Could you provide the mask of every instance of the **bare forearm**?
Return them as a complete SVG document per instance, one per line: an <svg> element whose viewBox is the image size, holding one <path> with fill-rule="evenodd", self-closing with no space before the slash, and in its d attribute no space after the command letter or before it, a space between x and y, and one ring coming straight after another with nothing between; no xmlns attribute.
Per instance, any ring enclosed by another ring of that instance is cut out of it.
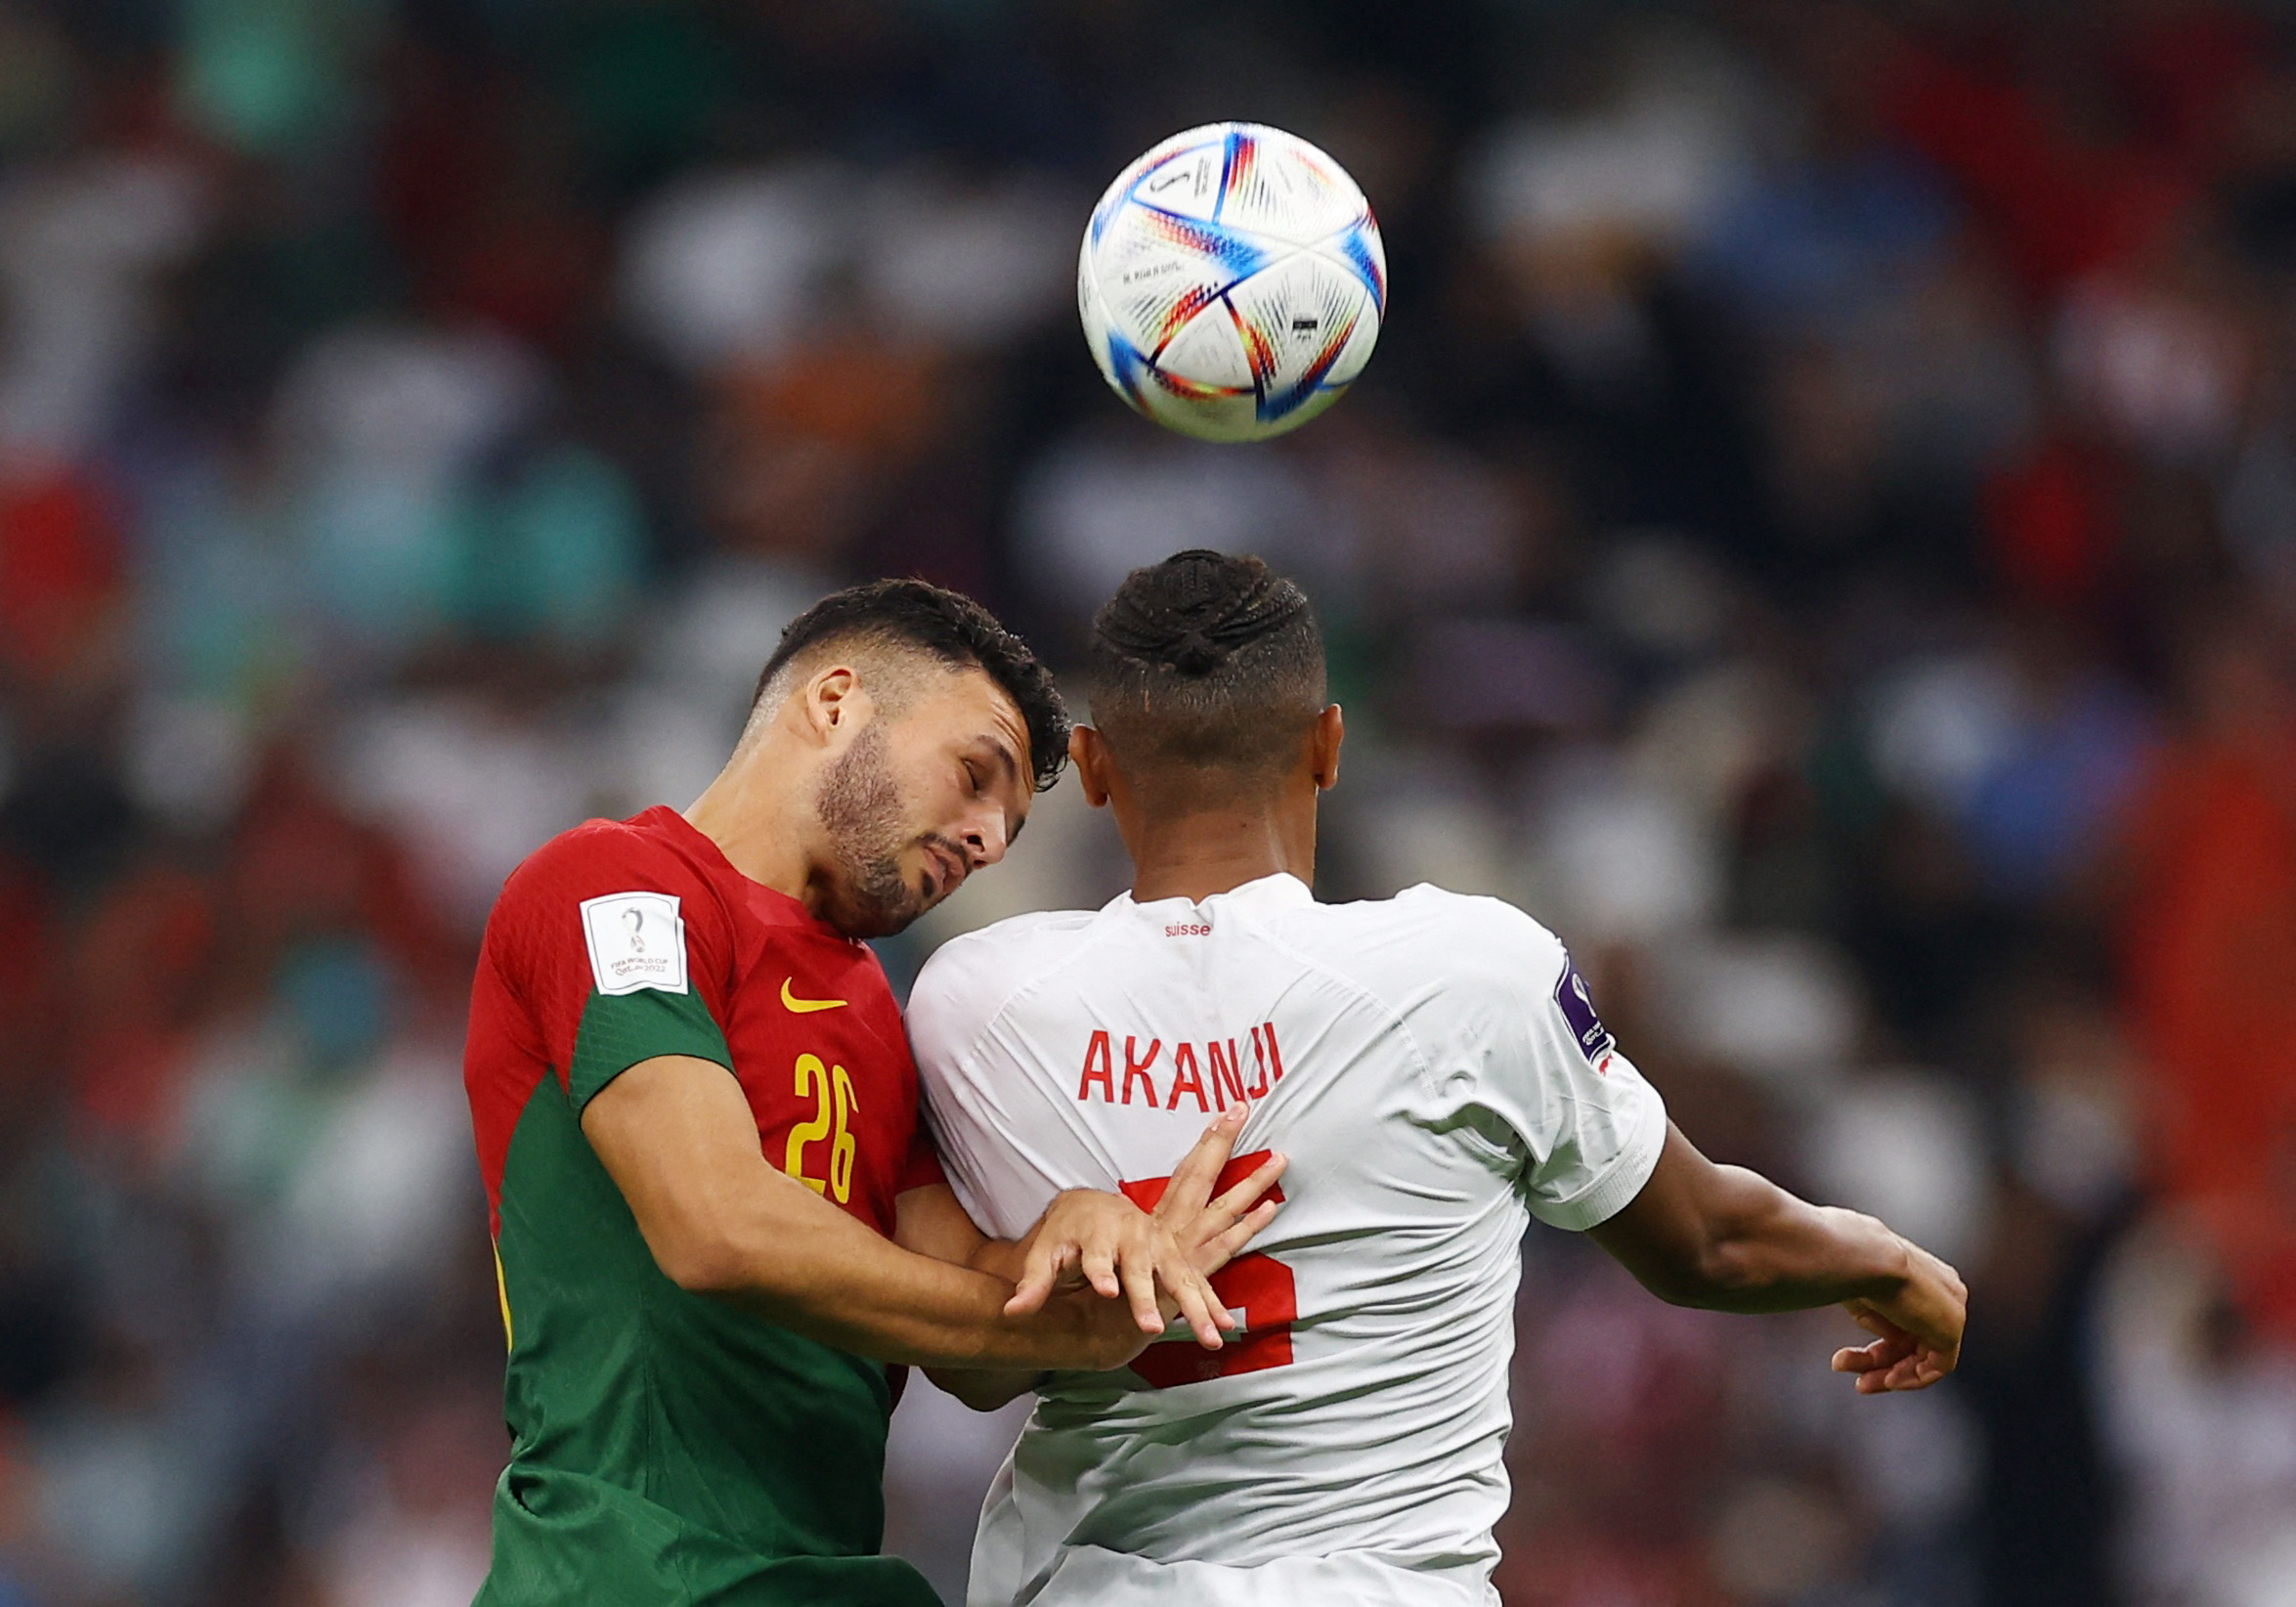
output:
<svg viewBox="0 0 2296 1607"><path fill-rule="evenodd" d="M679 1278L679 1282L828 1344L883 1361L924 1366L963 1365L995 1352L1010 1285L968 1269L901 1251L853 1223L850 1235L832 1222L759 1224L756 1233L728 1224L724 1264L699 1278Z"/></svg>
<svg viewBox="0 0 2296 1607"><path fill-rule="evenodd" d="M1033 1390L1050 1370L1041 1367L1005 1368L929 1369L928 1376L935 1385L975 1411L991 1412ZM1025 1259L1025 1243L985 1238L971 1260L972 1268L1009 1283L1018 1281Z"/></svg>
<svg viewBox="0 0 2296 1607"><path fill-rule="evenodd" d="M1014 1289L1010 1279L906 1251L812 1196L772 1198L788 1181L774 1173L756 1209L720 1227L727 1259L699 1281L705 1291L827 1344L883 1361L934 1368L1039 1370L1083 1365L1093 1359L1094 1335L1080 1302L1056 1301L1026 1318L1009 1318L1003 1310Z"/></svg>
<svg viewBox="0 0 2296 1607"><path fill-rule="evenodd" d="M1045 1375L1043 1368L928 1368L926 1376L937 1387L976 1412L995 1411L1035 1388ZM1018 1283L1025 1266L1029 1240L995 1239L976 1235L963 1260L967 1266L1010 1285Z"/></svg>
<svg viewBox="0 0 2296 1607"><path fill-rule="evenodd" d="M1018 1283L1026 1259L1027 1240L1008 1240L983 1238L966 1260L966 1265L973 1270L995 1278L1007 1283Z"/></svg>
<svg viewBox="0 0 2296 1607"><path fill-rule="evenodd" d="M1835 1353L1834 1370L1856 1375L1860 1394L1927 1388L1951 1372L1958 1363L1967 1318L1967 1288L1952 1268L1866 1215L1803 1201L1749 1170L1712 1164L1669 1123L1663 1151L1643 1188L1626 1207L1591 1231L1591 1237L1654 1293L1672 1303L1754 1315L1841 1303L1875 1342Z"/></svg>
<svg viewBox="0 0 2296 1607"><path fill-rule="evenodd" d="M1814 1308L1856 1299L1886 1299L1901 1287L1909 1272L1905 1244L1879 1220L1845 1209L1809 1204L1756 1174L1737 1167L1716 1168L1732 1196L1716 1218L1700 1276L1683 1303L1737 1313L1758 1314Z"/></svg>
<svg viewBox="0 0 2296 1607"><path fill-rule="evenodd" d="M1911 1268L1906 1245L1881 1222L1854 1212L1807 1203L1750 1170L1708 1162L1677 1131L1669 1130L1665 1152L1642 1194L1618 1216L1593 1230L1593 1238L1653 1292L1674 1304L1750 1314L1804 1309L1858 1299L1887 1299L1902 1287Z"/></svg>
<svg viewBox="0 0 2296 1607"><path fill-rule="evenodd" d="M1071 1366L1083 1343L1081 1325L1064 1325L1065 1306L1018 1320L1005 1318L1001 1310L1010 1286L972 1279L950 1287L930 1276L893 1290L883 1281L855 1280L846 1289L792 1294L753 1283L711 1292L717 1297L828 1345L878 1360L938 1369L1031 1368L1019 1374L1025 1380L1061 1360Z"/></svg>

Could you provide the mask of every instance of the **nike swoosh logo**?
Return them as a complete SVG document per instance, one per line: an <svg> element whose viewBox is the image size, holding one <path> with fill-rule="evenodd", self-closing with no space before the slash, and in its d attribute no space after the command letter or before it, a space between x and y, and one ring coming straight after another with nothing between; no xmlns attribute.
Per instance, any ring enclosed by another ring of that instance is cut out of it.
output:
<svg viewBox="0 0 2296 1607"><path fill-rule="evenodd" d="M788 1010L799 1015L845 1007L849 1002L842 999L803 999L795 996L792 991L793 977L785 979L781 991L781 1001Z"/></svg>

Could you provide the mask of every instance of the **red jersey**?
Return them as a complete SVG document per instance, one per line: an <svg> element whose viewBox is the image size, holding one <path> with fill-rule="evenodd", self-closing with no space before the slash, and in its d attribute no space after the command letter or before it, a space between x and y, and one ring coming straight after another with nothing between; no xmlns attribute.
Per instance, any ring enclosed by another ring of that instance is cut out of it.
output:
<svg viewBox="0 0 2296 1607"><path fill-rule="evenodd" d="M885 1604L931 1602L931 1592L908 1565L881 1555L883 1445L893 1394L886 1368L787 1331L753 1314L679 1288L655 1266L626 1202L579 1128L583 1108L626 1068L655 1056L686 1055L722 1064L744 1090L766 1159L888 1238L899 1192L941 1179L918 1117L918 1082L897 1005L874 953L734 869L709 839L670 807L655 807L626 822L591 821L545 844L510 877L490 920L474 990L465 1075L495 1236L510 1349L504 1404L514 1450L497 1496L495 1566L480 1600L490 1607L541 1607L565 1601Z"/></svg>
<svg viewBox="0 0 2296 1607"><path fill-rule="evenodd" d="M711 841L673 809L660 805L624 822L592 821L562 834L530 856L510 878L489 923L473 1004L465 1075L495 1230L499 1236L504 1158L518 1118L543 1076L553 1077L579 1116L587 1102L629 1065L658 1055L691 1055L726 1065L744 1089L767 1159L888 1238L898 1192L942 1178L918 1117L917 1077L896 1000L873 951L812 916L799 901L742 876Z"/></svg>

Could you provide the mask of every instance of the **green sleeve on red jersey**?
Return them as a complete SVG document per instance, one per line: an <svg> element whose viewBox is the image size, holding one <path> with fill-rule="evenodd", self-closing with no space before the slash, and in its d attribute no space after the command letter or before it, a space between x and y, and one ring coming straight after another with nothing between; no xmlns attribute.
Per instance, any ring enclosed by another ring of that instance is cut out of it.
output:
<svg viewBox="0 0 2296 1607"><path fill-rule="evenodd" d="M732 1058L724 1034L697 991L673 993L645 987L628 994L608 995L593 991L585 1004L568 1071L569 1098L578 1116L592 1098L628 1067L653 1057L682 1055L715 1062L732 1071Z"/></svg>
<svg viewBox="0 0 2296 1607"><path fill-rule="evenodd" d="M489 941L506 984L533 1025L542 1055L563 1080L576 1113L620 1073L647 1058L690 1055L731 1067L732 1056L712 1003L722 1007L734 944L721 902L706 879L658 837L624 824L593 822L561 835L530 857L511 878L490 923Z"/></svg>

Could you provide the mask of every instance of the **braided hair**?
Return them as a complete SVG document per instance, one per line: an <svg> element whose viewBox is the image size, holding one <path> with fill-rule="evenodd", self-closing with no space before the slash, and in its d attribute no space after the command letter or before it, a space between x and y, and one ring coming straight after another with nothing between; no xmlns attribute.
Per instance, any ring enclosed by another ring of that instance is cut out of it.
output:
<svg viewBox="0 0 2296 1607"><path fill-rule="evenodd" d="M1295 758L1299 741L1324 705L1325 679L1321 634L1303 591L1258 559L1194 548L1133 572L1095 619L1091 651L1090 697L1094 720L1122 761L1202 768L1281 769Z"/></svg>

